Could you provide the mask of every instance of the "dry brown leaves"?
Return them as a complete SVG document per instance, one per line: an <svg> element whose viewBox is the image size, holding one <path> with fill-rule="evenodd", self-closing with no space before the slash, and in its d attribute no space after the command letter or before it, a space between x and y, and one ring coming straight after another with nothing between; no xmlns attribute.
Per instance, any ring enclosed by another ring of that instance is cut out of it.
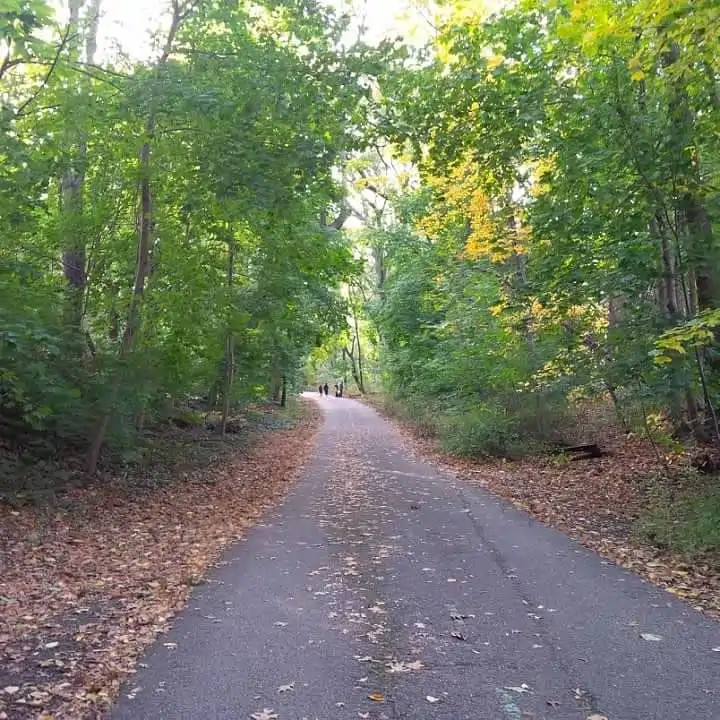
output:
<svg viewBox="0 0 720 720"><path fill-rule="evenodd" d="M321 414L308 402L304 416L292 429L265 433L248 454L233 456L201 470L190 470L170 486L141 494L100 486L74 491L69 509L42 516L34 508L13 509L0 506L0 719L49 718L101 718L143 649L168 627L172 616L185 605L189 592L228 545L239 538L284 493L311 450Z"/></svg>
<svg viewBox="0 0 720 720"><path fill-rule="evenodd" d="M608 436L601 446L606 455L594 459L559 462L556 458L536 457L515 461L462 459L439 452L431 440L417 437L410 426L402 424L400 430L415 451L456 472L462 479L483 487L529 513L544 523L561 530L587 547L686 600L694 607L710 616L720 619L720 553L710 553L690 559L643 542L633 531L634 524L648 504L647 478L658 471L658 463L651 445L645 440L628 438L619 434ZM382 409L377 401L371 403L377 409Z"/></svg>

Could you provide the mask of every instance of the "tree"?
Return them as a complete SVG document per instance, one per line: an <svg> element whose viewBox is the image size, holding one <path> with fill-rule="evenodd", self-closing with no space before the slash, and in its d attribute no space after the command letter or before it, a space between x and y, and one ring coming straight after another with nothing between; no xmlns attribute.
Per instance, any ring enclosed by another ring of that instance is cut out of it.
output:
<svg viewBox="0 0 720 720"><path fill-rule="evenodd" d="M78 444L87 441L89 470L98 466L105 445L110 451L131 444L147 423L161 422L173 406L190 396L204 395L227 416L241 400L265 395L285 399L318 335L334 333L345 312L337 289L354 271L350 252L342 235L328 231L321 220L342 204L342 190L332 174L339 157L357 147L360 107L369 92L360 79L376 70L375 54L363 45L342 48L338 41L346 23L320 4L173 2L165 42L156 61L129 65L124 59L98 64L94 54L96 5L72 1L69 28L54 29L51 11L38 2L13 4L3 38L2 91L8 102L2 118L8 129L0 147L5 166L0 212L0 288L2 321L0 407L3 423Z"/></svg>

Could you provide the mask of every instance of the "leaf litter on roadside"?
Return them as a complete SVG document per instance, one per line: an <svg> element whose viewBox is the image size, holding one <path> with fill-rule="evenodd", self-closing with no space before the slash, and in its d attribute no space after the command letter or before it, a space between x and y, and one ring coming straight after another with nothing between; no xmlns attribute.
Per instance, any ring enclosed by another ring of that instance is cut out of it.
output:
<svg viewBox="0 0 720 720"><path fill-rule="evenodd" d="M0 665L5 686L0 695L0 712L16 720L41 717L66 720L94 717L116 697L123 679L131 673L142 650L167 628L171 617L184 606L190 592L223 551L280 498L311 450L321 414L307 403L304 417L292 428L263 434L251 448L227 453L206 467L188 467L171 484L139 492L111 478L66 492L63 505L44 516L40 532L35 508L12 509L0 505L0 548L9 560L0 578ZM166 642L167 652L175 652L176 643Z"/></svg>

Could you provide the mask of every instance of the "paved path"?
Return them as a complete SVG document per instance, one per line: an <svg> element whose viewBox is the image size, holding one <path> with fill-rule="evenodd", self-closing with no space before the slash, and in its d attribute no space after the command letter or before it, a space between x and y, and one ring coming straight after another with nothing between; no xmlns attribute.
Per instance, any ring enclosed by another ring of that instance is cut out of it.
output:
<svg viewBox="0 0 720 720"><path fill-rule="evenodd" d="M466 485L404 452L400 437L372 411L351 400L331 398L319 400L327 413L315 454L284 504L227 554L226 561L194 594L170 633L152 647L114 712L114 720L248 720L253 717L283 720L525 720L583 720L596 714L612 720L720 720L720 651L720 627L668 594L616 567L481 490Z"/></svg>

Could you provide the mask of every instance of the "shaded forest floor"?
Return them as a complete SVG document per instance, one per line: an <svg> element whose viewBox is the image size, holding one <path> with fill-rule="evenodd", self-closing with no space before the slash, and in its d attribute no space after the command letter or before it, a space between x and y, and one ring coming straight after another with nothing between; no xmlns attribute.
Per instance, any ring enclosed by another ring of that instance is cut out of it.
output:
<svg viewBox="0 0 720 720"><path fill-rule="evenodd" d="M435 440L427 437L425 427L419 432L412 424L393 418L398 423L410 446L418 453L456 472L462 479L485 488L529 513L542 522L558 529L610 560L625 567L687 601L695 608L720 620L720 548L709 550L688 549L682 552L665 541L664 532L673 532L673 524L678 525L670 510L677 499L699 497L710 488L715 488L714 503L720 499L717 478L685 472L683 458L677 458L669 474L662 472L652 445L644 439L630 438L618 432L605 432L601 446L604 456L576 461L561 457L532 457L516 460L458 458L439 451ZM694 527L695 533L720 535L720 515L714 515L706 520L708 527ZM371 396L364 400L381 412L386 412L381 396Z"/></svg>
<svg viewBox="0 0 720 720"><path fill-rule="evenodd" d="M221 553L282 496L312 448L322 415L312 403L304 402L291 413L263 406L250 421L239 419L248 429L222 443L206 431L172 429L156 438L159 452L148 467L109 473L92 483L69 484L53 493L52 502L20 505L0 504L0 720L102 717L142 650L167 628L174 613L183 607L193 586L201 583L205 571L217 561Z"/></svg>

